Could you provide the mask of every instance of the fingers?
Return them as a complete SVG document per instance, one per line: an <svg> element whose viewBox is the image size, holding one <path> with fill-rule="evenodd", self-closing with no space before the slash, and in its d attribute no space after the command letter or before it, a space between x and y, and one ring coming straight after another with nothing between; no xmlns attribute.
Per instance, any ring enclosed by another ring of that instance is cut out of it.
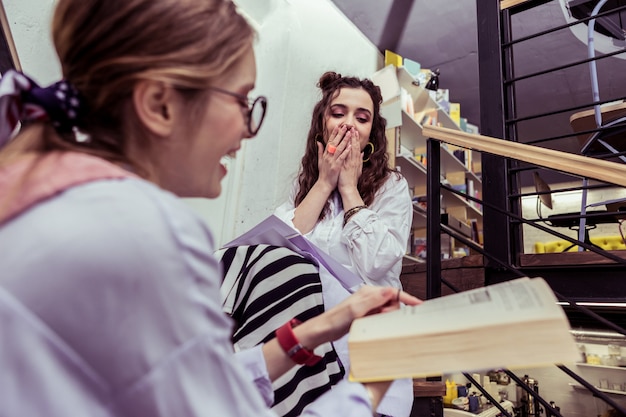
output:
<svg viewBox="0 0 626 417"><path fill-rule="evenodd" d="M352 302L353 308L353 319L364 316L392 310L398 309L402 303L411 306L421 304L421 300L401 290L398 292L398 288L388 287L380 287L369 285L365 285L345 301Z"/></svg>
<svg viewBox="0 0 626 417"><path fill-rule="evenodd" d="M320 172L320 177L325 177L332 186L339 187L340 192L347 190L352 191L357 185L362 172L363 164L363 157L360 151L360 137L357 129L348 125L335 126L329 134L328 142L322 147L318 146L318 165Z"/></svg>
<svg viewBox="0 0 626 417"><path fill-rule="evenodd" d="M345 132L345 126L342 128L334 128L331 138L328 142L325 147L318 145L318 157L322 156L325 163L329 163L333 165L337 162L337 167L340 168L343 163L350 154L350 150L352 146L352 142L351 138L352 134L350 131Z"/></svg>
<svg viewBox="0 0 626 417"><path fill-rule="evenodd" d="M320 142L316 142L318 150L318 167L323 157L324 148L324 144Z"/></svg>
<svg viewBox="0 0 626 417"><path fill-rule="evenodd" d="M375 299L372 300L372 303L377 305L371 306L370 304L371 309L365 314L367 315L390 311L398 309L403 304L413 306L421 303L423 301L399 289L391 287L381 287L365 286L359 291L374 291L374 295Z"/></svg>
<svg viewBox="0 0 626 417"><path fill-rule="evenodd" d="M353 130L349 138L349 142L348 146L351 150L349 154L346 156L347 162L350 168L356 169L362 167L362 159L360 149L359 133L355 130Z"/></svg>
<svg viewBox="0 0 626 417"><path fill-rule="evenodd" d="M341 156L347 147L348 148L351 142L351 138L354 134L355 130L351 128L346 125L336 126L331 133L328 142L326 146L326 152L330 155L334 155Z"/></svg>
<svg viewBox="0 0 626 417"><path fill-rule="evenodd" d="M417 305L423 302L419 299L399 289L390 287L383 287L384 295L387 301L384 307L388 307L389 306L397 308L401 303L408 305Z"/></svg>
<svg viewBox="0 0 626 417"><path fill-rule="evenodd" d="M399 296L399 301L407 305L416 305L420 304L424 301L412 295L407 293L404 291L400 291Z"/></svg>
<svg viewBox="0 0 626 417"><path fill-rule="evenodd" d="M337 305L328 310L319 317L324 319L322 321L327 327L327 332L323 341L330 341L335 340L347 333L352 323L355 319L369 315L398 309L402 303L409 305L417 305L422 301L403 291L398 292L398 288L388 287L380 287L369 285L364 285L360 289Z"/></svg>
<svg viewBox="0 0 626 417"><path fill-rule="evenodd" d="M318 154L318 163L319 177L318 179L328 184L333 189L337 187L338 179L344 159L342 155L343 145L336 146L330 140L325 146L323 143L317 142ZM334 129L330 137L335 137L338 129Z"/></svg>

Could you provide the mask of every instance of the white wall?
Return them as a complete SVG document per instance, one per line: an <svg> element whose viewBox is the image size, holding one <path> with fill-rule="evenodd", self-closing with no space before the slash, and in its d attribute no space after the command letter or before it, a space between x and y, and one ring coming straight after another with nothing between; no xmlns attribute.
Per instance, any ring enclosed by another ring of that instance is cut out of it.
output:
<svg viewBox="0 0 626 417"><path fill-rule="evenodd" d="M51 23L53 8L55 0L2 0L8 20L22 70L40 84L47 85L59 80L61 76L61 71L59 62L51 40Z"/></svg>
<svg viewBox="0 0 626 417"><path fill-rule="evenodd" d="M289 188L296 174L303 151L313 105L319 97L316 83L323 71L334 70L345 75L369 76L382 66L382 56L374 45L328 0L235 0L239 7L255 24L259 35L256 47L258 71L257 89L251 95L262 94L268 96L269 104L267 118L259 135L253 140L245 142L237 158L229 163L229 173L223 182L224 194L217 200L192 199L188 201L212 227L218 244L225 243L248 229L273 212L274 208L287 198ZM61 72L50 38L50 22L54 0L3 0L4 5L23 70L41 84L49 84L59 79Z"/></svg>

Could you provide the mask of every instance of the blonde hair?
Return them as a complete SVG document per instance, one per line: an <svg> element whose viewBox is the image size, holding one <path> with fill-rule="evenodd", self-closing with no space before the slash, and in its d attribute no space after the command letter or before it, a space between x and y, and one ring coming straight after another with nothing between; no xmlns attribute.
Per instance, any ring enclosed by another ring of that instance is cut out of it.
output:
<svg viewBox="0 0 626 417"><path fill-rule="evenodd" d="M147 147L145 131L135 114L131 101L134 84L142 80L155 80L170 84L184 92L191 106L203 96L203 91L235 64L250 47L255 33L230 0L58 0L53 21L53 39L61 64L64 78L76 87L83 99L87 110L78 127L91 138L86 142L78 142L73 137L62 137L47 123L38 122L24 127L16 139L5 148L4 156L31 151L76 150L96 155L111 161L125 163L141 170L136 161L131 161L127 153L129 140L140 141L134 146Z"/></svg>

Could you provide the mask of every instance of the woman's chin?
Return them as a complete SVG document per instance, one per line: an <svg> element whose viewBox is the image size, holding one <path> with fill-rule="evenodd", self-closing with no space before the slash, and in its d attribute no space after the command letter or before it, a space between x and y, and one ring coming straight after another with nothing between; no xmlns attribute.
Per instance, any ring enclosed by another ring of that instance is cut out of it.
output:
<svg viewBox="0 0 626 417"><path fill-rule="evenodd" d="M221 182L223 178L222 176L221 178L217 178L210 182L206 188L205 190L204 197L207 198L212 198L210 199L216 198L220 196L222 192L222 186Z"/></svg>
<svg viewBox="0 0 626 417"><path fill-rule="evenodd" d="M228 170L224 164L220 163L214 169L212 177L207 179L209 183L204 183L199 197L212 199L216 198L220 196L222 192L222 185L221 183L227 174Z"/></svg>

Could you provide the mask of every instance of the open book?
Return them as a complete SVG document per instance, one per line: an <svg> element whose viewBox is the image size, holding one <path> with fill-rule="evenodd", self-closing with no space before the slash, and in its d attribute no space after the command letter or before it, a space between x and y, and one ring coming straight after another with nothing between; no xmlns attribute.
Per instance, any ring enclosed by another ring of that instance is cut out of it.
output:
<svg viewBox="0 0 626 417"><path fill-rule="evenodd" d="M387 380L410 377L422 377L462 371L542 365L576 361L580 357L565 314L547 283L541 278L521 278L503 283L429 300L417 306L406 306L396 311L364 317L353 321L348 340L351 368L351 379L358 381Z"/></svg>

